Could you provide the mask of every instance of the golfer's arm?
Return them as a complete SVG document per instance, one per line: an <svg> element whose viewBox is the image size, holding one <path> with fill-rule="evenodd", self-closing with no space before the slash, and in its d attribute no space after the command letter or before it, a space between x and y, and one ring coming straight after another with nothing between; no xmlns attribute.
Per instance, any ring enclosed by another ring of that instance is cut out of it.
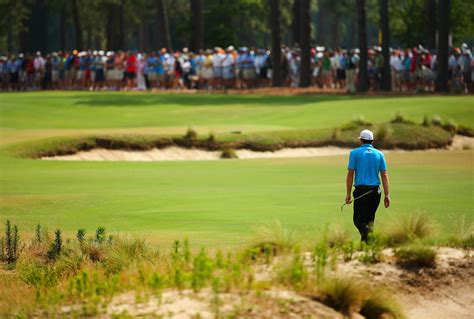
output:
<svg viewBox="0 0 474 319"><path fill-rule="evenodd" d="M347 173L346 182L346 195L350 195L351 193L353 182L354 174L354 170L350 170L350 168Z"/></svg>
<svg viewBox="0 0 474 319"><path fill-rule="evenodd" d="M388 175L386 171L382 171L384 172L380 172L381 177L384 191L385 196L389 196L390 195L389 184L389 180Z"/></svg>

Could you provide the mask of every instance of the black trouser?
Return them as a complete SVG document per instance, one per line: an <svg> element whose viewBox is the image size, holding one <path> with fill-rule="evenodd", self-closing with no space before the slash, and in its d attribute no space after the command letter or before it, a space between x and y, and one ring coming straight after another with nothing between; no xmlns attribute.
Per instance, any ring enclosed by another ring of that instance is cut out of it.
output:
<svg viewBox="0 0 474 319"><path fill-rule="evenodd" d="M368 235L371 231L373 226L376 211L380 202L381 196L378 186L356 186L353 192L353 197L356 198L370 191L370 193L364 196L359 199L354 201L354 210L353 221L358 230L361 235L361 241L367 241Z"/></svg>

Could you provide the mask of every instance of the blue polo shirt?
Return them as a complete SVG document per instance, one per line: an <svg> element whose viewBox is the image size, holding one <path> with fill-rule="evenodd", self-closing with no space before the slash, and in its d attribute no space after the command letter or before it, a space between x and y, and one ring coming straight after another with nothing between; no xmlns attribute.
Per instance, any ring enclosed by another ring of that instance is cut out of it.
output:
<svg viewBox="0 0 474 319"><path fill-rule="evenodd" d="M379 173L385 171L386 171L386 161L383 153L377 150L370 144L362 144L359 148L355 149L350 152L348 170L355 170L355 181L354 186L376 186L380 185Z"/></svg>

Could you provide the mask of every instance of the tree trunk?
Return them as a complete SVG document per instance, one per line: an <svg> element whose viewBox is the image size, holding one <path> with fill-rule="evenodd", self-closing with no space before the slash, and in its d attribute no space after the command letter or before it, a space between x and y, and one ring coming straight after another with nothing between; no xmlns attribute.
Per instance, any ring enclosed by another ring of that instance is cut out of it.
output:
<svg viewBox="0 0 474 319"><path fill-rule="evenodd" d="M294 0L293 5L293 10L292 31L292 39L293 45L297 44L300 45L301 37L300 39L301 27L301 8L302 2L299 0Z"/></svg>
<svg viewBox="0 0 474 319"><path fill-rule="evenodd" d="M336 12L332 12L331 14L332 18L331 29L332 34L331 41L331 46L332 48L336 48L341 46L341 41L340 37L341 33L341 23L340 21L341 15Z"/></svg>
<svg viewBox="0 0 474 319"><path fill-rule="evenodd" d="M190 0L191 13L191 17L192 29L190 34L191 36L190 42L192 51L197 52L203 48L203 29L204 25L203 20L203 0Z"/></svg>
<svg viewBox="0 0 474 319"><path fill-rule="evenodd" d="M83 38L82 33L81 22L78 5L77 4L77 0L71 0L71 3L74 27L75 31L75 46L77 50L83 50Z"/></svg>
<svg viewBox="0 0 474 319"><path fill-rule="evenodd" d="M67 15L66 2L64 2L61 8L60 16L59 33L59 42L60 50L65 50L66 48L66 23Z"/></svg>
<svg viewBox="0 0 474 319"><path fill-rule="evenodd" d="M357 19L359 39L360 60L359 61L358 86L357 88L359 92L363 92L367 91L368 87L367 59L367 42L366 19L365 0L357 0Z"/></svg>
<svg viewBox="0 0 474 319"><path fill-rule="evenodd" d="M120 0L119 11L119 32L118 36L116 40L116 44L118 48L124 50L125 48L125 17L124 0Z"/></svg>
<svg viewBox="0 0 474 319"><path fill-rule="evenodd" d="M449 31L450 27L449 22L450 0L439 0L439 21L438 44L438 54L437 61L438 65L436 87L437 92L448 92L448 64L449 42Z"/></svg>
<svg viewBox="0 0 474 319"><path fill-rule="evenodd" d="M271 53L272 63L272 87L278 87L282 86L282 73L281 62L282 64L281 55L281 41L280 18L281 13L280 10L280 0L270 0L270 20L272 40L272 49Z"/></svg>
<svg viewBox="0 0 474 319"><path fill-rule="evenodd" d="M323 46L330 46L330 39L328 40L329 37L332 33L332 29L329 33L329 24L331 20L331 10L328 9L327 1L318 1L318 11L317 15L318 19L316 36L318 45Z"/></svg>
<svg viewBox="0 0 474 319"><path fill-rule="evenodd" d="M166 48L170 53L171 51L171 42L169 30L168 17L166 7L165 0L157 0L156 2L158 14L158 31L160 35L160 46Z"/></svg>
<svg viewBox="0 0 474 319"><path fill-rule="evenodd" d="M300 0L301 8L300 15L301 21L300 23L301 27L300 31L301 53L300 76L300 80L299 87L306 87L310 86L311 82L311 49L310 45L311 39L311 28L310 5L310 0Z"/></svg>
<svg viewBox="0 0 474 319"><path fill-rule="evenodd" d="M424 30L426 42L426 47L430 49L436 49L436 42L437 20L436 8L437 10L436 0L425 0L424 17L425 21L424 22Z"/></svg>
<svg viewBox="0 0 474 319"><path fill-rule="evenodd" d="M380 0L379 4L380 12L380 26L382 37L382 53L384 60L384 67L382 83L382 90L391 91L391 77L390 54L390 32L389 21L388 0Z"/></svg>

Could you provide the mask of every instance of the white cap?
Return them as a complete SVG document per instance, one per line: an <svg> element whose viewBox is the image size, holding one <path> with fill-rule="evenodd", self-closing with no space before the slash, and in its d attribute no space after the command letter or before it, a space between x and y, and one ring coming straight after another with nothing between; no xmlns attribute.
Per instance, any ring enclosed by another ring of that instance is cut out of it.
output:
<svg viewBox="0 0 474 319"><path fill-rule="evenodd" d="M371 141L373 140L373 132L367 129L363 130L362 130L360 134L359 139L361 139Z"/></svg>

